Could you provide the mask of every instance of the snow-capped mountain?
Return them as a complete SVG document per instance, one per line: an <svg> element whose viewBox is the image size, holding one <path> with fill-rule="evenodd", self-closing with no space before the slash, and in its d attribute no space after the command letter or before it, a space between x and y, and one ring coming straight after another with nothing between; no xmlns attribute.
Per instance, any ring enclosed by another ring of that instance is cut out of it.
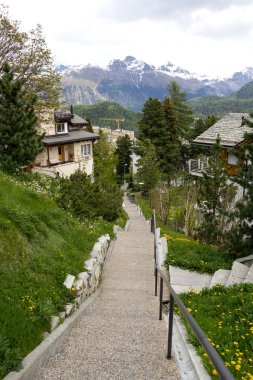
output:
<svg viewBox="0 0 253 380"><path fill-rule="evenodd" d="M115 59L110 62L106 68L95 66L91 64L72 66L61 65L57 67L57 72L61 74L62 80L64 97L67 102L74 104L93 104L102 100L110 99L115 101L130 109L139 110L142 108L144 102L150 97L154 97L161 99L168 95L167 87L170 81L176 80L184 92L185 90L189 98L214 95L222 96L227 95L239 90L243 86L253 80L253 68L249 67L239 72L233 74L232 78L220 79L216 79L190 72L169 62L159 67L154 66L128 55L124 60Z"/></svg>

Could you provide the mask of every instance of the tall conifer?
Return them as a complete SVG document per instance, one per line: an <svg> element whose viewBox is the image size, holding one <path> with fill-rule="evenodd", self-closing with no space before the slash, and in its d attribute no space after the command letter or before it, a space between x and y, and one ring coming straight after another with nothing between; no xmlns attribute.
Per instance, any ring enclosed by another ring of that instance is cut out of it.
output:
<svg viewBox="0 0 253 380"><path fill-rule="evenodd" d="M230 216L234 219L234 223L229 234L228 245L231 252L238 257L246 256L253 253L253 164L253 132L245 133L245 142L241 145L242 151L237 152L242 165L241 170L237 173L240 174L232 179L243 188L243 197L236 205L235 212ZM253 128L253 122L245 118L244 123ZM253 113L249 116L253 117Z"/></svg>
<svg viewBox="0 0 253 380"><path fill-rule="evenodd" d="M27 166L33 163L37 155L43 148L41 140L43 136L38 135L35 125L36 125L37 119L34 110L34 108L36 101L35 97L27 97L26 90L22 88L21 80L15 79L12 71L8 64L4 64L1 70L0 87L0 165L3 170L12 172L22 167Z"/></svg>

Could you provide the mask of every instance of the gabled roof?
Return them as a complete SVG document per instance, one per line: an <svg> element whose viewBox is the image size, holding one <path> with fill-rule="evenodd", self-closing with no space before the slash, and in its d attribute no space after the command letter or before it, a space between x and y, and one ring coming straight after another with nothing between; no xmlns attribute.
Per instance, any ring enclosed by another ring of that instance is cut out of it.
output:
<svg viewBox="0 0 253 380"><path fill-rule="evenodd" d="M82 130L77 130L73 131L69 131L69 132L65 134L61 134L45 136L42 140L45 146L52 146L68 144L75 142L90 140L95 140L99 139L99 135Z"/></svg>
<svg viewBox="0 0 253 380"><path fill-rule="evenodd" d="M250 117L248 113L229 113L221 119L191 142L195 145L210 146L214 145L218 136L219 136L220 140L220 144L224 147L234 147L240 143L244 140L244 136L246 132L253 132L253 129L244 124L242 127L242 122L243 118L246 118L253 122L253 118Z"/></svg>
<svg viewBox="0 0 253 380"><path fill-rule="evenodd" d="M83 126L88 125L88 122L86 120L75 114L71 115L73 116L70 121L70 124L74 126Z"/></svg>
<svg viewBox="0 0 253 380"><path fill-rule="evenodd" d="M86 120L75 114L73 114L69 111L57 111L55 112L54 113L54 117L56 122L61 122L68 121L71 125L76 126L84 126L88 124L88 123Z"/></svg>

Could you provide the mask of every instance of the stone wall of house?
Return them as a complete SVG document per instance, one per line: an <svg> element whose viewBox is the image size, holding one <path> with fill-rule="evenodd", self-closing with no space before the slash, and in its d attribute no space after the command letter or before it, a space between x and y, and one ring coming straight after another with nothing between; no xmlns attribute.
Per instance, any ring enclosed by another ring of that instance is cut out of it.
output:
<svg viewBox="0 0 253 380"><path fill-rule="evenodd" d="M40 133L45 132L46 135L55 135L55 126L54 115L52 114L48 114L47 117L47 122L43 122L38 126L38 130Z"/></svg>

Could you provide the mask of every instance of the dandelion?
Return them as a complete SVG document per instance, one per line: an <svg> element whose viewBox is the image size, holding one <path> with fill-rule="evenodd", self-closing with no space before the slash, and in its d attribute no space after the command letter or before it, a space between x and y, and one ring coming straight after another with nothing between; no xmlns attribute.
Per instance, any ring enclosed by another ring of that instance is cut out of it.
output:
<svg viewBox="0 0 253 380"><path fill-rule="evenodd" d="M216 370L214 369L212 373L214 374L212 375L217 375L218 374Z"/></svg>

